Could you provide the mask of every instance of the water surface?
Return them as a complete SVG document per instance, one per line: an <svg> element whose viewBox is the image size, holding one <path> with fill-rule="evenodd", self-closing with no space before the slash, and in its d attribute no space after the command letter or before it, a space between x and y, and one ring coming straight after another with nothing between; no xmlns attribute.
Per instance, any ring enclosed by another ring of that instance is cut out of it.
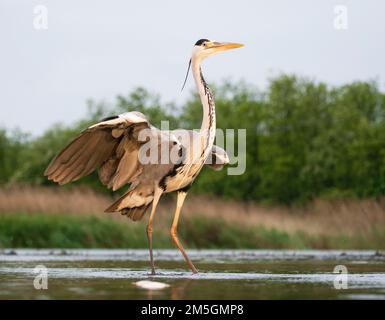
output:
<svg viewBox="0 0 385 320"><path fill-rule="evenodd" d="M326 251L254 250L189 250L189 255L200 272L197 276L189 272L178 250L156 250L154 256L157 268L157 276L149 276L148 257L148 250L103 250L93 249L89 250L21 249L5 249L0 252L0 299L385 299L385 253L370 251ZM38 265L46 266L48 274L48 290L35 290L33 283L35 277L34 268ZM134 283L139 280L151 280L166 283L171 286L161 290L149 290L136 287ZM333 272L337 265L345 266L349 274L344 278ZM335 289L336 277L347 280L347 289Z"/></svg>

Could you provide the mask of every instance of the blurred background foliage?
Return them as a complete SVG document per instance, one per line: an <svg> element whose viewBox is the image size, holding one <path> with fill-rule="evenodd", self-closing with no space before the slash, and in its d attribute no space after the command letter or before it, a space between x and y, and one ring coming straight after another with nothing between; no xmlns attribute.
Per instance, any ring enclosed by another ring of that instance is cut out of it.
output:
<svg viewBox="0 0 385 320"><path fill-rule="evenodd" d="M247 129L247 171L241 176L228 176L225 170L217 172L205 168L195 183L192 193L206 193L239 200L251 200L269 203L288 204L307 201L315 198L368 197L377 197L385 194L385 94L380 92L376 82L354 82L346 85L335 87L293 75L281 75L270 80L266 90L261 91L244 82L225 82L213 88L217 109L217 128ZM159 96L152 94L143 88L136 88L125 96L118 96L113 104L89 101L87 116L70 126L55 124L41 136L33 137L19 129L15 130L0 129L0 185L5 186L16 184L47 185L52 184L43 175L44 170L54 155L82 130L105 116L136 110L147 115L152 124L159 127L162 120L169 120L171 129L180 128L200 128L202 113L199 97L193 92L183 106L161 103ZM98 191L108 192L99 182L95 173L71 185L86 185Z"/></svg>

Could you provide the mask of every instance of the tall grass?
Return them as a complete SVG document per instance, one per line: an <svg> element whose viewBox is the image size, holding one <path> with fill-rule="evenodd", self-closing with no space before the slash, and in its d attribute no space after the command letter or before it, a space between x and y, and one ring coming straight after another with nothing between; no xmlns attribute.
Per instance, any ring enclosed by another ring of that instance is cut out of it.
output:
<svg viewBox="0 0 385 320"><path fill-rule="evenodd" d="M72 215L26 214L21 213L17 214L4 214L0 216L0 248L93 248L147 248L147 240L144 222L138 223L122 223L110 218L85 215ZM204 219L200 216L187 218L181 223L179 232L181 241L191 248L278 249L308 249L312 248L325 249L383 249L385 241L385 227L374 228L370 236L341 234L335 235L317 235L304 232L297 232L289 233L285 231L255 225L245 226L228 222L222 219ZM154 228L154 248L174 248L167 228Z"/></svg>
<svg viewBox="0 0 385 320"><path fill-rule="evenodd" d="M318 200L305 207L270 207L206 197L192 196L186 200L179 226L181 238L190 247L205 248L362 248L383 249L385 245L385 200L336 200L332 201ZM71 189L35 187L19 187L7 189L0 189L0 247L69 247L144 248L148 245L145 230L146 218L137 224L118 214L107 214L102 211L114 200L106 195L101 195L87 189ZM175 207L175 200L173 195L163 198L156 216L154 229L157 247L164 248L173 247L169 234L169 227Z"/></svg>

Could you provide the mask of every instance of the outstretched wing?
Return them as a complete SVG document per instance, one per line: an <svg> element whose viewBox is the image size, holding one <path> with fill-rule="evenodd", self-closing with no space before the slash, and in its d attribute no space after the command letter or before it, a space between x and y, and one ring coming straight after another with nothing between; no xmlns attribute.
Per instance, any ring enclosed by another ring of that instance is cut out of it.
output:
<svg viewBox="0 0 385 320"><path fill-rule="evenodd" d="M140 173L140 165L138 159L139 148L141 144L138 140L138 135L139 131L150 126L144 115L138 112L128 112L121 115L107 118L98 123L87 128L57 155L51 162L44 173L48 178L62 185L70 182L75 181L99 168L99 176L102 183L114 190L119 188L128 182Z"/></svg>
<svg viewBox="0 0 385 320"><path fill-rule="evenodd" d="M215 170L220 170L226 165L229 163L229 158L225 150L220 147L213 145L211 152L207 158L205 162L205 165L207 165Z"/></svg>

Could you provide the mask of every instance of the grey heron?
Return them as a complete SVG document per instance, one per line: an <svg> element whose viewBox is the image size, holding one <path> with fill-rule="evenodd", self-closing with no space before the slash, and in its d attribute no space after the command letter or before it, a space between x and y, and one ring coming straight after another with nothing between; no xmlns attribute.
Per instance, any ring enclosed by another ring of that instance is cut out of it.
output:
<svg viewBox="0 0 385 320"><path fill-rule="evenodd" d="M129 183L128 191L104 211L109 212L119 212L136 221L142 218L150 205L152 205L146 231L148 239L151 273L155 274L152 246L152 225L157 206L162 194L177 191L177 204L170 232L173 240L181 252L193 273L198 272L187 255L177 236L177 229L180 213L188 190L204 165L208 165L217 170L229 163L227 153L221 148L214 145L216 126L215 106L213 96L203 76L201 69L202 62L205 58L226 50L242 47L243 44L211 41L207 39L200 39L194 45L185 81L191 68L203 109L203 117L200 131L186 130L160 130L151 125L147 119L142 113L134 111L106 118L84 130L51 161L44 174L51 180L62 185L79 179L97 170L101 182L114 191ZM143 148L148 143L160 152L155 156L156 161L142 161L148 152L143 152ZM176 156L176 161L159 161L166 151L169 156L173 151ZM147 132L145 139L141 134Z"/></svg>

